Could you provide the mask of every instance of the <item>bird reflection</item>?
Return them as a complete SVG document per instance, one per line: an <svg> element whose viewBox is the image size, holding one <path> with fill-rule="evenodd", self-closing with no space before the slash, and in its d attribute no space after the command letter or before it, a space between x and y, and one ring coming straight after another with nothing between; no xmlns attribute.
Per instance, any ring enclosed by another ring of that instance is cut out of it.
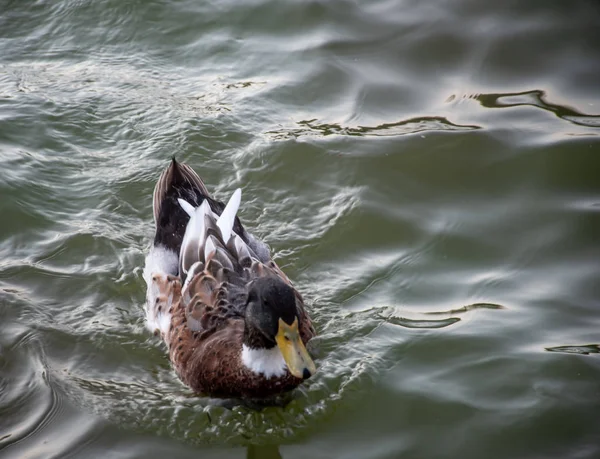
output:
<svg viewBox="0 0 600 459"><path fill-rule="evenodd" d="M279 451L279 445L275 444L269 445L248 445L247 450L246 459L283 459Z"/></svg>

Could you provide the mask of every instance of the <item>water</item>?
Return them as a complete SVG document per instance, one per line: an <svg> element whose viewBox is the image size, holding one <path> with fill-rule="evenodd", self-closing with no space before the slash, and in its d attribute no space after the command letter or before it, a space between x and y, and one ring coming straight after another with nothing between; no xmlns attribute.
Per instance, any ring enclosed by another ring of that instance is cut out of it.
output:
<svg viewBox="0 0 600 459"><path fill-rule="evenodd" d="M0 0L0 458L94 457L413 458L600 458L600 295L600 8L595 1L480 2L465 0L438 2L396 1L170 1ZM151 192L158 176L172 155L194 167L221 200L238 186L244 187L242 220L271 245L277 260L308 300L319 335L312 348L320 370L285 409L227 408L191 393L174 376L161 343L143 328L141 266L152 236Z"/></svg>

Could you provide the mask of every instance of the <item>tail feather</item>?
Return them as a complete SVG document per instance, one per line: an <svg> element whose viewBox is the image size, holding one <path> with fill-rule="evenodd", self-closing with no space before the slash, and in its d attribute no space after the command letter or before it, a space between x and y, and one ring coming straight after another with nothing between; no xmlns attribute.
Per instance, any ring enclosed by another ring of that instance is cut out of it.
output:
<svg viewBox="0 0 600 459"><path fill-rule="evenodd" d="M155 187L153 195L153 210L155 223L158 223L163 202L173 188L179 188L183 189L194 190L204 197L211 197L203 181L191 167L185 164L179 163L173 158L171 164L162 173Z"/></svg>
<svg viewBox="0 0 600 459"><path fill-rule="evenodd" d="M153 208L156 230L154 246L162 246L178 254L181 246L189 216L189 212L206 200L213 201L202 179L188 166L178 162L173 158L172 162L162 173L155 187L153 198ZM185 201L189 204L186 209L180 205L180 199Z"/></svg>

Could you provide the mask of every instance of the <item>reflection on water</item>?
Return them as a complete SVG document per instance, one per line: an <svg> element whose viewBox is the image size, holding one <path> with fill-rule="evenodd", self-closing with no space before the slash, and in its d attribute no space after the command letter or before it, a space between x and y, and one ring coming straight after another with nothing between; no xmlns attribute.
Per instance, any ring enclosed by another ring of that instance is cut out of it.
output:
<svg viewBox="0 0 600 459"><path fill-rule="evenodd" d="M284 459L279 450L279 446L275 444L271 445L249 445L247 448L246 459Z"/></svg>
<svg viewBox="0 0 600 459"><path fill-rule="evenodd" d="M280 139L295 138L303 136L328 136L332 135L351 136L397 136L429 131L467 131L480 129L480 126L470 125L462 125L456 124L443 117L429 116L431 117L417 117L392 123L385 123L375 126L359 126L355 127L345 126L335 123L318 123L316 119L297 122L300 128L273 130L265 133L275 139Z"/></svg>
<svg viewBox="0 0 600 459"><path fill-rule="evenodd" d="M423 314L434 315L441 315L458 314L480 309L486 309L497 310L504 309L506 307L498 304L488 303L475 303L458 308L445 311L440 311L426 312Z"/></svg>
<svg viewBox="0 0 600 459"><path fill-rule="evenodd" d="M458 314L462 314L478 310L497 310L506 309L502 305L490 303L475 303L458 308L444 311L418 312L412 312L403 308L397 307L384 308L388 311L377 315L385 322L401 326L406 328L419 329L436 329L448 327L462 320L457 317L450 317L435 320L429 319L413 318L405 317L406 314L418 316L426 316L437 315L450 316Z"/></svg>
<svg viewBox="0 0 600 459"><path fill-rule="evenodd" d="M419 329L432 329L443 328L454 324L460 321L460 318L451 318L436 320L421 320L411 319L403 317L397 317L391 316L387 318L387 322L397 325L408 328Z"/></svg>
<svg viewBox="0 0 600 459"><path fill-rule="evenodd" d="M484 107L489 108L502 108L524 106L529 106L536 107L549 112L554 113L557 117L581 126L592 127L600 127L600 115L594 115L582 113L570 107L551 103L547 99L545 91L541 90L533 90L515 93L479 94L469 97L476 100Z"/></svg>
<svg viewBox="0 0 600 459"><path fill-rule="evenodd" d="M600 344L589 344L587 345L570 345L551 347L547 347L546 350L550 352L558 352L583 355L596 354L600 353Z"/></svg>
<svg viewBox="0 0 600 459"><path fill-rule="evenodd" d="M320 123L317 118L296 122L298 127L274 129L264 133L271 138L281 140L306 136L330 136L334 135L345 136L399 136L431 131L469 131L482 129L479 125L454 123L444 117L438 116L422 116L399 121L371 126L347 126L337 123ZM525 106L535 107L554 114L559 118L579 126L595 128L600 127L600 115L586 114L568 106L548 102L545 90L531 90L522 92L508 93L495 93L470 95L465 97L478 101L483 108L505 108ZM451 95L445 102L451 102L455 100L455 96Z"/></svg>

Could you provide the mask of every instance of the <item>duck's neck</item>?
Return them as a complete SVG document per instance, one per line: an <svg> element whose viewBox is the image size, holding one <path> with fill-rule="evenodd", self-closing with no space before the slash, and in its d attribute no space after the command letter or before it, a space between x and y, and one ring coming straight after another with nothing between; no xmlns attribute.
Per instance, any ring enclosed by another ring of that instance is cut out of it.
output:
<svg viewBox="0 0 600 459"><path fill-rule="evenodd" d="M242 347L242 356L241 356L243 365L256 375L260 375L266 378L276 377L280 377L285 374L287 367L279 348L276 346L270 349L253 349L248 347L244 344Z"/></svg>
<svg viewBox="0 0 600 459"><path fill-rule="evenodd" d="M274 342L270 342L263 334L250 328L246 325L243 342L241 357L243 365L255 374L263 376L267 378L284 376L287 367L280 350Z"/></svg>
<svg viewBox="0 0 600 459"><path fill-rule="evenodd" d="M255 328L250 325L248 321L245 321L244 329L243 344L249 348L256 349L269 349L276 346L276 342L267 338L264 334Z"/></svg>

